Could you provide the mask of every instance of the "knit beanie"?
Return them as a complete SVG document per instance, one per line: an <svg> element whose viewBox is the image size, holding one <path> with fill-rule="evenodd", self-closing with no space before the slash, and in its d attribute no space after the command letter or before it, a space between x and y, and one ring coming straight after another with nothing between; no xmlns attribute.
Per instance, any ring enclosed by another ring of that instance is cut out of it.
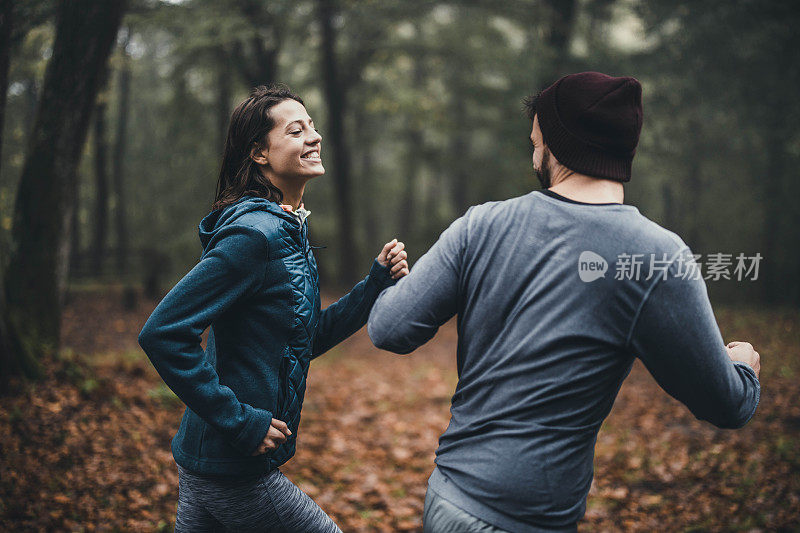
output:
<svg viewBox="0 0 800 533"><path fill-rule="evenodd" d="M544 142L559 162L573 171L595 177L627 182L631 177L631 166L640 135L643 113L640 83L633 77L613 77L597 72L583 72L562 77L538 96L535 103L535 109Z"/></svg>

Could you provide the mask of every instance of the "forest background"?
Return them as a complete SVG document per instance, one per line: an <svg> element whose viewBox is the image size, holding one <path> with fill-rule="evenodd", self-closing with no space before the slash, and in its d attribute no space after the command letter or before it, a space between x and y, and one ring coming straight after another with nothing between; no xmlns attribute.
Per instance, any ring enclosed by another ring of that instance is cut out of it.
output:
<svg viewBox="0 0 800 533"><path fill-rule="evenodd" d="M150 445L165 452L181 408L136 346L136 333L160 297L200 259L197 225L211 207L230 111L258 84L285 83L302 96L323 137L324 176L309 183L304 197L320 268L322 289L330 300L362 277L383 243L396 236L406 243L411 265L469 205L521 195L539 187L530 164L529 125L521 101L567 73L589 70L636 77L643 85L644 125L625 201L683 238L705 266L718 265L706 282L725 339L750 340L764 356L765 393L755 426L731 438L693 420L637 368L620 396L633 402L613 412L597 455L600 484L593 486L587 520L598 527L633 529L690 523L713 529L797 527L799 447L800 255L800 104L800 8L790 0L506 0L270 0L1 1L0 6L0 372L0 519L4 525L70 529L99 527L106 509L123 528L144 529L169 525L175 486L169 457L157 455L149 471L122 468L126 456ZM430 412L430 425L413 445L403 440L408 425L386 414L392 383L377 373L372 398L354 412L353 425L373 423L389 451L370 465L365 441L342 435L336 449L364 457L352 475L318 481L332 457L325 444L310 440L293 474L351 530L417 529L424 480L438 433L446 424L447 396L454 384L452 323L430 347L430 360L397 367L393 376L411 390L398 405ZM347 383L378 355L360 334L319 367L319 375ZM315 388L311 379L307 424L322 429L338 389ZM137 448L111 453L110 465L86 469L104 455L85 439L103 430ZM388 463L412 472L394 484L376 482ZM132 404L137 422L153 426L150 436L128 434ZM134 483L134 489L104 486L109 470ZM735 268L740 254L759 266L738 280ZM53 517L39 506L52 498L62 506ZM659 446L685 452L686 460L670 460ZM43 439L56 450L51 463L38 447ZM716 498L704 499L686 488L694 483ZM365 478L374 481L371 494L355 492ZM652 422L665 416L676 421L665 430ZM63 477L45 483L46 466Z"/></svg>

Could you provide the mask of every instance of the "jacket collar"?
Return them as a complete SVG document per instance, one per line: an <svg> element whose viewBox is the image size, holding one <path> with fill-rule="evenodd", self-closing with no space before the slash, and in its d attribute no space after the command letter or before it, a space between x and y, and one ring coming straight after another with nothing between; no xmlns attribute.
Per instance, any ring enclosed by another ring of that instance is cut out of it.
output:
<svg viewBox="0 0 800 533"><path fill-rule="evenodd" d="M204 217L198 227L200 240L204 249L217 231L226 226L233 223L241 216L252 211L265 211L287 222L288 229L293 233L301 234L302 224L297 220L296 216L281 209L278 203L263 198L248 195L241 198L232 204L221 209L214 210Z"/></svg>

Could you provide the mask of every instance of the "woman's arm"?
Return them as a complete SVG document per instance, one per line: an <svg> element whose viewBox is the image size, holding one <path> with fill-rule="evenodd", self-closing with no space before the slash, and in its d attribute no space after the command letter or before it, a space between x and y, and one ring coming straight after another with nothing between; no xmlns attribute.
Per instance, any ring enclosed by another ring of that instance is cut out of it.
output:
<svg viewBox="0 0 800 533"><path fill-rule="evenodd" d="M216 242L195 267L178 282L153 311L139 335L138 341L163 380L190 409L221 433L243 454L251 454L264 439L272 420L272 413L239 401L231 389L220 383L215 367L206 359L201 344L201 335L214 319L222 314L235 302L255 294L264 282L268 252L268 244L265 236L254 228L242 226L230 226L220 229L214 238Z"/></svg>
<svg viewBox="0 0 800 533"><path fill-rule="evenodd" d="M381 291L393 284L408 273L408 267L404 245L395 239L385 245L378 257L374 260L368 276L360 282L346 295L322 311L315 335L312 351L312 359L319 356L357 331L366 324L371 309Z"/></svg>

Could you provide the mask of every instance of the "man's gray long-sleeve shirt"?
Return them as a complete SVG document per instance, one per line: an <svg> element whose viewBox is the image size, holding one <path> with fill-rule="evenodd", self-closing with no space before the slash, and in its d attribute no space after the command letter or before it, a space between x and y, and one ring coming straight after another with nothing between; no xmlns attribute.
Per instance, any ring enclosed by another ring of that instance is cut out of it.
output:
<svg viewBox="0 0 800 533"><path fill-rule="evenodd" d="M636 357L641 359L663 389L687 406L696 417L723 428L739 428L751 418L759 401L760 385L750 366L730 361L710 305L705 284L684 241L640 214L636 207L622 204L584 204L567 201L536 191L521 197L472 207L443 232L438 241L395 286L384 291L373 306L367 332L377 347L405 355L433 337L439 326L457 313L458 336L457 361L459 380L452 400L450 425L440 439L430 487L445 498L491 524L510 531L531 531L538 527L573 527L583 515L592 478L595 437Z"/></svg>

